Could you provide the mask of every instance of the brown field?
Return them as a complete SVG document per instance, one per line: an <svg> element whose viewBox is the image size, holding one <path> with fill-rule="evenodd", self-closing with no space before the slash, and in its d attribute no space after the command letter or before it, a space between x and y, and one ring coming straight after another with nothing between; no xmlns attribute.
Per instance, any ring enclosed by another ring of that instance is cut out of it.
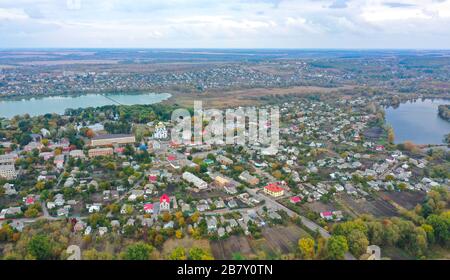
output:
<svg viewBox="0 0 450 280"><path fill-rule="evenodd" d="M425 198L426 194L427 193L421 192L414 192L404 191L402 192L384 192L380 193L380 197L384 199L391 200L402 207L407 209L409 210L413 209L416 205L422 203Z"/></svg>
<svg viewBox="0 0 450 280"><path fill-rule="evenodd" d="M243 235L237 236L234 235L224 240L211 241L210 246L211 244L212 253L215 259L222 260L228 259L232 259L233 253L239 252L244 256L249 256L255 253L250 245L249 240L246 236L241 236Z"/></svg>
<svg viewBox="0 0 450 280"><path fill-rule="evenodd" d="M319 201L314 201L316 202L308 203L307 202L306 207L313 211L317 213L328 211L334 211L338 210L336 205L334 203L330 202L327 204L324 203Z"/></svg>
<svg viewBox="0 0 450 280"><path fill-rule="evenodd" d="M263 246L271 251L286 254L295 251L299 239L303 237L309 237L310 235L305 231L299 227L295 225L290 225L286 227L279 226L270 228L268 227L263 230L263 234L265 241Z"/></svg>
<svg viewBox="0 0 450 280"><path fill-rule="evenodd" d="M17 63L21 65L32 66L48 66L69 65L73 65L77 64L86 65L91 65L112 64L116 64L120 61L116 60L49 60L45 61L30 61Z"/></svg>
<svg viewBox="0 0 450 280"><path fill-rule="evenodd" d="M340 204L342 204L344 208L352 214L358 216L364 214L370 214L376 217L383 217L398 216L397 208L395 208L392 204L385 200L381 198L369 199L356 199L346 194L342 194L337 198Z"/></svg>
<svg viewBox="0 0 450 280"><path fill-rule="evenodd" d="M173 238L167 240L163 245L161 252L162 257L164 257L170 254L174 249L178 247L182 247L188 250L193 247L198 247L210 252L211 248L208 240L197 240L192 238L188 236L185 237L181 239L177 239Z"/></svg>
<svg viewBox="0 0 450 280"><path fill-rule="evenodd" d="M291 95L299 96L313 93L317 94L330 93L335 93L343 89L347 89L348 87L329 88L309 86L297 86L299 87L279 88L257 88L238 90L233 90L221 92L189 93L173 93L171 98L165 102L169 104L178 104L184 107L192 107L194 99L203 101L203 108L226 108L240 106L248 106L261 104L261 100L257 100L261 97L266 96Z"/></svg>
<svg viewBox="0 0 450 280"><path fill-rule="evenodd" d="M15 66L11 65L0 65L0 70L3 69L12 69L17 68Z"/></svg>

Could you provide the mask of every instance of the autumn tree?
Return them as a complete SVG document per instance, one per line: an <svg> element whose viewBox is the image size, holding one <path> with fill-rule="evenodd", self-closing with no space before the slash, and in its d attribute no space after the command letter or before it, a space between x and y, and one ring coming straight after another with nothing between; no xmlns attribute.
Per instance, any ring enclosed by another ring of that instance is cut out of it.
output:
<svg viewBox="0 0 450 280"><path fill-rule="evenodd" d="M88 137L90 139L92 139L95 135L94 131L92 129L88 129L87 131L86 129L85 136Z"/></svg>
<svg viewBox="0 0 450 280"><path fill-rule="evenodd" d="M315 255L315 241L311 238L301 238L298 242L298 246L302 259L306 260L310 260L314 259Z"/></svg>
<svg viewBox="0 0 450 280"><path fill-rule="evenodd" d="M387 139L390 144L393 144L395 140L395 136L394 131L392 127L389 127L387 131L388 134Z"/></svg>

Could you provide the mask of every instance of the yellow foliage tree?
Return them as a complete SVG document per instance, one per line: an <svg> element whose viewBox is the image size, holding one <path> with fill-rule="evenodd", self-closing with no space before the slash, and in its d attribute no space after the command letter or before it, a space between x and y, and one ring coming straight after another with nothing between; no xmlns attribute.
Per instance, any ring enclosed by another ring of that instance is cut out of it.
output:
<svg viewBox="0 0 450 280"><path fill-rule="evenodd" d="M315 243L313 239L311 238L301 238L298 242L298 248L299 248L302 259L309 260L310 260L314 259L315 253L314 249Z"/></svg>

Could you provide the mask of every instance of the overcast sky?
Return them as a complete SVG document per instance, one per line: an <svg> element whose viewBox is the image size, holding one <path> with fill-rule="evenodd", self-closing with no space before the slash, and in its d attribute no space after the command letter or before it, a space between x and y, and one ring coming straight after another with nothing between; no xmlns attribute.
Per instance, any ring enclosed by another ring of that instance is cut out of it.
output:
<svg viewBox="0 0 450 280"><path fill-rule="evenodd" d="M193 48L433 48L450 49L450 0L256 0L128 0L12 0L0 0L0 48L71 47Z"/></svg>

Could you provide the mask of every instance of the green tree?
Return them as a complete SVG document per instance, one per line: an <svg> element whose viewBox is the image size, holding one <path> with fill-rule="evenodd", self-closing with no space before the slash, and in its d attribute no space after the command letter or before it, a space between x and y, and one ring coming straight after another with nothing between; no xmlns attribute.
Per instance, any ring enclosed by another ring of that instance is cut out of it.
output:
<svg viewBox="0 0 450 280"><path fill-rule="evenodd" d="M338 260L343 259L345 254L348 250L348 244L346 238L343 236L339 235L337 236L332 236L328 239L327 246L327 255L329 259Z"/></svg>
<svg viewBox="0 0 450 280"><path fill-rule="evenodd" d="M172 260L187 260L187 258L185 250L183 247L178 247L174 249L169 256L169 259Z"/></svg>
<svg viewBox="0 0 450 280"><path fill-rule="evenodd" d="M38 216L39 215L39 211L35 208L31 207L29 208L25 211L24 216L28 218L34 218Z"/></svg>
<svg viewBox="0 0 450 280"><path fill-rule="evenodd" d="M232 260L245 260L245 258L240 252L236 252L232 254Z"/></svg>
<svg viewBox="0 0 450 280"><path fill-rule="evenodd" d="M213 260L213 257L206 251L200 248L196 247L192 247L189 251L189 259L192 260Z"/></svg>
<svg viewBox="0 0 450 280"><path fill-rule="evenodd" d="M32 237L27 246L27 250L29 254L38 260L48 260L53 258L53 249L54 245L53 242L45 235L39 234Z"/></svg>
<svg viewBox="0 0 450 280"><path fill-rule="evenodd" d="M83 260L112 260L113 258L114 257L110 254L106 252L99 252L94 248L92 248L92 249L84 251L83 254Z"/></svg>
<svg viewBox="0 0 450 280"><path fill-rule="evenodd" d="M143 243L144 242L139 242L131 245L126 248L123 258L126 260L148 260L153 250L153 248L151 245Z"/></svg>
<svg viewBox="0 0 450 280"><path fill-rule="evenodd" d="M441 244L443 245L447 245L450 241L450 211L439 215L433 214L429 216L428 217L426 221L433 229L436 242Z"/></svg>
<svg viewBox="0 0 450 280"><path fill-rule="evenodd" d="M351 253L358 257L365 253L369 244L369 242L367 238L364 234L364 233L358 230L353 230L347 237L348 241L349 249Z"/></svg>

